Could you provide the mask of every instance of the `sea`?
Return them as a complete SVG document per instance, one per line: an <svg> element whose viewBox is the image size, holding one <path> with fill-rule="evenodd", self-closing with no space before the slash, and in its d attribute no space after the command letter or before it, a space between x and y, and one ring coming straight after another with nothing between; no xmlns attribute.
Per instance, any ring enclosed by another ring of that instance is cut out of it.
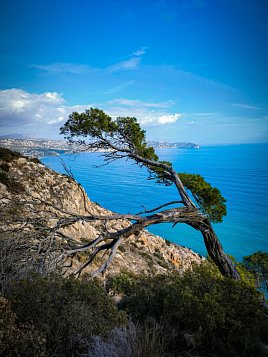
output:
<svg viewBox="0 0 268 357"><path fill-rule="evenodd" d="M222 222L214 225L215 230L224 248L225 252L235 257L238 261L242 261L243 257L258 251L268 252L268 144L245 144L241 145L209 146L197 149L175 148L164 148L156 150L160 160L170 161L177 172L197 173L202 175L209 183L220 189L222 194L227 199L227 215ZM88 153L64 154L42 158L43 163L57 172L64 173L63 161L75 178L85 189L91 200L112 211L120 213L136 213L146 209L148 210L174 200L180 199L175 188L156 183L154 180L148 180L148 173L145 167L141 168L130 160L117 160L107 165L102 153ZM166 223L148 227L149 231L178 244L189 248L203 256L207 254L201 233L183 224L177 224L173 229L171 224Z"/></svg>

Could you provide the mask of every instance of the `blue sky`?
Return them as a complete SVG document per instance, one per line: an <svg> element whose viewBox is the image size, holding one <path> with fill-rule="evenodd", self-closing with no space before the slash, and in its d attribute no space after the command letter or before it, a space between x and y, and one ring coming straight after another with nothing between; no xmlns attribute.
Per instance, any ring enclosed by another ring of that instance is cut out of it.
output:
<svg viewBox="0 0 268 357"><path fill-rule="evenodd" d="M151 140L186 141L202 144L268 142L268 2L264 0L137 0L133 1L51 0L3 0L0 5L0 135L16 133L30 134L39 137L58 138L59 127L65 122L72 111L82 111L91 106L99 107L113 116L136 116Z"/></svg>

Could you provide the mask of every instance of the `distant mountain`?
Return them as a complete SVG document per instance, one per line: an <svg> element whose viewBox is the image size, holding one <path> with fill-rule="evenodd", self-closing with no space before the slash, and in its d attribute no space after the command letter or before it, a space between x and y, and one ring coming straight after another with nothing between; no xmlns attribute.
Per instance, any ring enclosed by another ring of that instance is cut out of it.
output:
<svg viewBox="0 0 268 357"><path fill-rule="evenodd" d="M154 141L150 141L149 140L148 145L153 147L156 148L199 148L199 145L194 143L180 142L172 142L160 141L162 142Z"/></svg>
<svg viewBox="0 0 268 357"><path fill-rule="evenodd" d="M4 135L0 136L0 139L17 139L21 140L34 139L38 140L34 135L20 134L6 134L8 135Z"/></svg>

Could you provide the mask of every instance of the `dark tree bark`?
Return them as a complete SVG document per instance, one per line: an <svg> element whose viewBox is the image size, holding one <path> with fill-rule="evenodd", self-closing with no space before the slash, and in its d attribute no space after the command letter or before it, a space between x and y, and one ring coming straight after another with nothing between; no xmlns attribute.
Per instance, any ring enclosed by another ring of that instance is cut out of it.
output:
<svg viewBox="0 0 268 357"><path fill-rule="evenodd" d="M210 222L206 218L203 222L199 222L195 224L188 224L191 226L201 232L208 253L210 257L218 267L223 276L231 277L236 280L240 279L239 274L232 261L225 253L221 244L217 237L217 236Z"/></svg>

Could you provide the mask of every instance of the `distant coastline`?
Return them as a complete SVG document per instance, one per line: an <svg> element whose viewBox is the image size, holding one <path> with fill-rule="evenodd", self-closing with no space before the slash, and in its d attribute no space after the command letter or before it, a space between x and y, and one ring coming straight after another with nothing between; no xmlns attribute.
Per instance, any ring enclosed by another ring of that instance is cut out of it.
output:
<svg viewBox="0 0 268 357"><path fill-rule="evenodd" d="M157 141L148 141L148 146L151 146L155 148L184 148L197 149L201 147L198 144L185 142L175 142Z"/></svg>
<svg viewBox="0 0 268 357"><path fill-rule="evenodd" d="M0 137L0 146L19 152L23 155L34 157L55 156L65 153L70 153L81 150L81 147L76 145L71 145L64 140L36 139L38 138L19 138L14 135L10 136ZM169 142L163 141L160 142L156 141L149 141L147 145L158 149L159 148L181 148L198 149L199 145L192 143Z"/></svg>

